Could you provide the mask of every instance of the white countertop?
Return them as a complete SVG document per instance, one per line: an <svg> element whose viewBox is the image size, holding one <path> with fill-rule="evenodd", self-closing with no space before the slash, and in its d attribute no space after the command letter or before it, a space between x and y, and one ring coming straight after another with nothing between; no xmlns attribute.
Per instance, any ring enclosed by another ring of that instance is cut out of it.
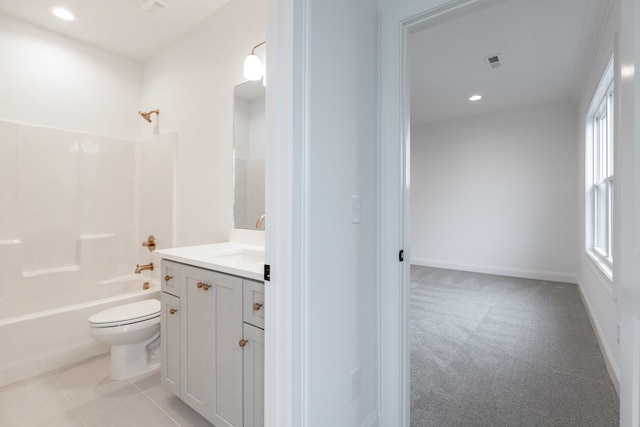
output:
<svg viewBox="0 0 640 427"><path fill-rule="evenodd" d="M155 250L154 253L164 259L230 274L263 282L264 272L264 246L259 246L233 242L220 243Z"/></svg>

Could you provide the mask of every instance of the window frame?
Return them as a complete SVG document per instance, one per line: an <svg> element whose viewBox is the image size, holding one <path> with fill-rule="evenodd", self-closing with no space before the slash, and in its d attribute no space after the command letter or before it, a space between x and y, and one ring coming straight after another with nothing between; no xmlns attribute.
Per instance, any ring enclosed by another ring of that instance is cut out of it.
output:
<svg viewBox="0 0 640 427"><path fill-rule="evenodd" d="M585 236L586 252L608 279L612 282L613 262L613 224L615 188L614 154L615 134L615 89L612 58L609 63L591 102L586 118L585 175L586 192L585 215Z"/></svg>

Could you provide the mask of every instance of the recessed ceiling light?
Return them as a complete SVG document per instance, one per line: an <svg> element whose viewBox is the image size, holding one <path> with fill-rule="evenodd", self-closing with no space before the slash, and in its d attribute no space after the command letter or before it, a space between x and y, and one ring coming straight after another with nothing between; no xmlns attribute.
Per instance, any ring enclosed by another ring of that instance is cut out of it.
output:
<svg viewBox="0 0 640 427"><path fill-rule="evenodd" d="M55 7L50 9L51 13L55 15L57 17L64 20L70 21L75 20L75 16L69 11L63 8L57 7Z"/></svg>
<svg viewBox="0 0 640 427"><path fill-rule="evenodd" d="M482 97L481 95L473 95L468 98L470 102L471 101L477 101L483 98Z"/></svg>

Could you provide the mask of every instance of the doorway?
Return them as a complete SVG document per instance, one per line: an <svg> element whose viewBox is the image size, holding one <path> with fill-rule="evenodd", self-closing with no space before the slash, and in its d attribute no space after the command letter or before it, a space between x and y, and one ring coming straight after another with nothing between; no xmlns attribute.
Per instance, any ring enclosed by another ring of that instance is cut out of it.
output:
<svg viewBox="0 0 640 427"><path fill-rule="evenodd" d="M412 151L410 147L411 121L409 117L411 85L405 68L411 59L407 55L411 35L430 28L479 13L508 1L467 1L440 2L435 7L433 1L413 2L382 19L382 60L381 81L386 82L398 82L398 86L388 85L382 87L382 117L399 117L384 123L381 134L382 183L381 205L385 207L381 213L381 222L387 226L382 230L381 241L381 289L382 343L381 350L382 372L382 425L409 425L409 404L408 393L409 375L408 330L410 262L398 263L397 250L404 250L406 260L414 259L415 240L411 232L411 219L409 199L411 195L410 159ZM503 52L486 51L486 57L500 56ZM441 107L447 102L431 102ZM559 270L547 269L547 272L563 273ZM394 64L404 64L404 67L394 68ZM508 275L509 271L494 271ZM487 261L483 265L493 265ZM574 180L578 173L573 173ZM398 87L403 89L398 93Z"/></svg>

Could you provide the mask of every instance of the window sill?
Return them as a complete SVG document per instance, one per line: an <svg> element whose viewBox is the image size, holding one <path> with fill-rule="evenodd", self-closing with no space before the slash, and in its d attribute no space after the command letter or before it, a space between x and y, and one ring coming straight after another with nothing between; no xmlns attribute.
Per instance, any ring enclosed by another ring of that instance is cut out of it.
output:
<svg viewBox="0 0 640 427"><path fill-rule="evenodd" d="M594 269L601 277L606 287L610 294L612 294L612 286L613 282L612 271L612 267L598 256L598 254L590 250L587 250L586 253L588 257L592 262L590 263Z"/></svg>

